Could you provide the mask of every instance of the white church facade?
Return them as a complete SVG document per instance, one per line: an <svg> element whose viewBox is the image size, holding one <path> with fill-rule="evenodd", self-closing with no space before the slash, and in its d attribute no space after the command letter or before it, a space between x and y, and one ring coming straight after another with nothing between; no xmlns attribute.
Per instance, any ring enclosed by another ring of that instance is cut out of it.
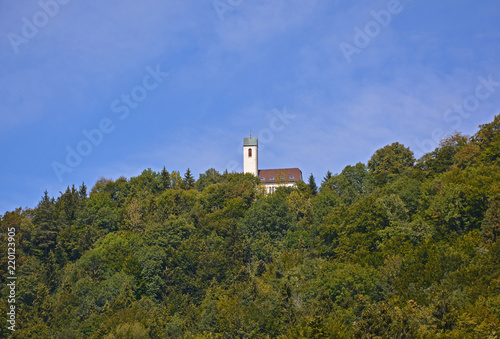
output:
<svg viewBox="0 0 500 339"><path fill-rule="evenodd" d="M263 186L266 192L271 193L275 191L277 187L295 187L297 182L302 181L302 171L298 168L265 169L259 171L258 162L258 138L251 138L244 138L243 153L243 163L244 173L250 173L260 178L260 182Z"/></svg>

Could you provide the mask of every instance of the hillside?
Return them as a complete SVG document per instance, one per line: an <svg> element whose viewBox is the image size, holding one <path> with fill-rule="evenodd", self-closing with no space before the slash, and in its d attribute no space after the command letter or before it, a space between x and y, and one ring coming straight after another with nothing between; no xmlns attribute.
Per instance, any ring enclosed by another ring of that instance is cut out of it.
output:
<svg viewBox="0 0 500 339"><path fill-rule="evenodd" d="M456 133L443 140L437 149L417 160L409 149L397 142L376 151L367 164L360 163L347 167L339 174L326 174L315 193L312 184L301 183L297 189L288 188L266 195L259 191L259 179L249 174L220 173L212 168L195 180L188 169L185 173L147 170L134 178L100 179L90 190L84 185L70 187L56 199L44 194L36 207L8 212L1 218L1 311L5 316L15 304L15 331L8 330L5 320L0 328L0 337L25 338L304 338L421 338L498 338L500 330L500 114L490 123L480 126L476 134L470 137ZM7 254L9 243L15 243L15 301L9 303L10 284Z"/></svg>

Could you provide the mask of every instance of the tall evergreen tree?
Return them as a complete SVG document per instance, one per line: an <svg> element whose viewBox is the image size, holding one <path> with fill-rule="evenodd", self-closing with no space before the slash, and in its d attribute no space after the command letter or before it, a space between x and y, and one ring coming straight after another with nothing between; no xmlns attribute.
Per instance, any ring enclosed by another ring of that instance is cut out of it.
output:
<svg viewBox="0 0 500 339"><path fill-rule="evenodd" d="M189 168L188 168L184 176L182 183L182 188L188 190L194 188L195 179L194 178Z"/></svg>
<svg viewBox="0 0 500 339"><path fill-rule="evenodd" d="M49 198L47 190L44 194L35 211L34 220L35 227L34 234L34 242L36 245L36 249L39 255L47 256L49 254L50 250L54 248L56 244L57 230L57 226L53 219L55 208L55 203L54 199Z"/></svg>
<svg viewBox="0 0 500 339"><path fill-rule="evenodd" d="M87 187L83 181L81 185L79 188L79 193L80 199L86 199L87 197Z"/></svg>
<svg viewBox="0 0 500 339"><path fill-rule="evenodd" d="M65 192L61 194L61 195L57 200L55 208L56 208L56 213L58 216L59 222L63 225L70 223L75 219L78 207L79 194L74 185L73 185L71 189L68 186Z"/></svg>
<svg viewBox="0 0 500 339"><path fill-rule="evenodd" d="M324 178L323 179L322 184L326 183L332 176L332 172L328 170Z"/></svg>
<svg viewBox="0 0 500 339"><path fill-rule="evenodd" d="M165 190L171 188L171 180L169 172L166 170L165 166L164 166L161 172L160 177L161 185L163 190Z"/></svg>
<svg viewBox="0 0 500 339"><path fill-rule="evenodd" d="M312 173L311 173L308 180L308 185L310 190L313 195L316 195L317 193L317 186L315 180L315 179Z"/></svg>

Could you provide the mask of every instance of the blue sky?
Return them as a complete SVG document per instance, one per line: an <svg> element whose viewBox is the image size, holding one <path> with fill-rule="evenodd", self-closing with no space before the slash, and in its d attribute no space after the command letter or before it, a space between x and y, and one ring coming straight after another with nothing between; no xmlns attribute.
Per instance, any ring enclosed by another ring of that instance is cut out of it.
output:
<svg viewBox="0 0 500 339"><path fill-rule="evenodd" d="M300 167L305 177L313 173L319 183L327 170L338 173L347 165L368 161L377 149L396 141L410 147L417 157L433 149L441 138L456 130L473 135L478 125L489 122L500 110L500 8L497 1L414 1L251 0L167 0L121 1L34 0L14 1L0 0L0 146L2 158L0 169L0 213L19 207L35 207L45 189L56 198L68 185L85 183L90 189L101 176L114 179L139 175L146 168L185 171L188 167L197 175L212 167L218 170L242 170L242 141L249 133L260 138L259 168Z"/></svg>

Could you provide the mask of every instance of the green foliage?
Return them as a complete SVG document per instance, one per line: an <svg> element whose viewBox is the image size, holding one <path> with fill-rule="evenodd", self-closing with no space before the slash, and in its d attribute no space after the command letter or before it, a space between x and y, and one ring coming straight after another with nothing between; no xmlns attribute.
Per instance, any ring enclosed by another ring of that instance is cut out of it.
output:
<svg viewBox="0 0 500 339"><path fill-rule="evenodd" d="M100 233L105 234L116 231L118 230L120 219L120 215L117 201L113 200L112 195L104 191L102 192L92 192L82 213L80 222L88 226L94 226Z"/></svg>
<svg viewBox="0 0 500 339"><path fill-rule="evenodd" d="M181 183L181 188L184 189L188 190L194 188L195 180L189 168L188 168Z"/></svg>
<svg viewBox="0 0 500 339"><path fill-rule="evenodd" d="M195 206L198 194L196 191L192 190L188 191L182 190L167 190L155 198L157 207L156 214L157 219L162 221L167 219L170 215L177 215L175 216L186 214Z"/></svg>
<svg viewBox="0 0 500 339"><path fill-rule="evenodd" d="M212 184L221 183L223 180L223 176L217 171L213 168L211 168L204 173L199 175L199 179L196 181L195 186L198 191L203 191L207 187L211 185Z"/></svg>
<svg viewBox="0 0 500 339"><path fill-rule="evenodd" d="M331 171L327 171L327 172L324 178L323 179L322 184L328 181L332 176L333 175Z"/></svg>
<svg viewBox="0 0 500 339"><path fill-rule="evenodd" d="M33 220L34 224L36 225L33 231L33 236L34 250L39 256L47 257L50 251L55 248L58 231L57 225L53 221L55 210L55 203L54 199L50 199L46 190L43 196L37 207Z"/></svg>
<svg viewBox="0 0 500 339"><path fill-rule="evenodd" d="M498 160L500 157L500 114L495 116L494 120L492 122L479 126L480 130L476 133L472 139L475 144L479 146L480 152L479 158L482 162L498 164Z"/></svg>
<svg viewBox="0 0 500 339"><path fill-rule="evenodd" d="M315 283L312 287L311 293L318 293L314 296L325 310L338 308L339 309L347 309L353 307L360 298L377 300L380 295L377 270L369 266L365 267L358 264L328 263L328 262L319 267L318 277ZM353 316L346 313L346 317Z"/></svg>
<svg viewBox="0 0 500 339"><path fill-rule="evenodd" d="M55 199L45 192L36 208L11 211L0 217L0 252L7 254L10 232L15 228L16 258L16 329L11 338L497 338L500 329L500 208L499 119L499 115L470 138L456 133L442 141L437 149L415 162L412 151L397 142L377 150L368 163L347 166L337 175L327 172L317 193L313 175L307 183L299 182L295 188L279 188L272 195L261 192L259 178L252 175L208 170L195 182L189 168L183 177L177 172L145 170L137 178L98 179L88 195L86 186L70 186ZM0 311L6 314L8 309L8 257L0 257ZM3 325L0 336L6 337L11 334Z"/></svg>
<svg viewBox="0 0 500 339"><path fill-rule="evenodd" d="M418 162L417 166L432 176L448 171L452 166L457 164L458 162L456 158L457 153L468 143L468 137L464 136L457 132L454 133L441 141L438 148L432 152L424 155Z"/></svg>
<svg viewBox="0 0 500 339"><path fill-rule="evenodd" d="M354 166L346 166L342 172L338 175L332 176L321 185L321 192L333 191L337 195L342 203L350 205L362 198L368 193L368 174L366 166L361 163L359 163Z"/></svg>
<svg viewBox="0 0 500 339"><path fill-rule="evenodd" d="M403 174L414 165L415 159L412 151L397 142L386 146L376 151L375 153L368 162L368 168L370 172L371 180L375 186L381 186L399 175Z"/></svg>
<svg viewBox="0 0 500 339"><path fill-rule="evenodd" d="M316 184L315 179L312 173L311 173L308 180L308 184L310 192L312 195L316 195L318 189Z"/></svg>
<svg viewBox="0 0 500 339"><path fill-rule="evenodd" d="M482 227L483 235L489 242L494 243L499 239L500 235L500 196L497 195L490 198L488 209L485 213L485 216L482 223Z"/></svg>
<svg viewBox="0 0 500 339"><path fill-rule="evenodd" d="M252 240L265 238L271 241L281 241L287 232L292 226L294 221L293 215L289 208L285 195L277 192L276 194L272 194L261 199L255 202L246 213L241 226L243 234Z"/></svg>
<svg viewBox="0 0 500 339"><path fill-rule="evenodd" d="M160 186L162 191L171 188L171 181L169 172L166 170L165 166L164 166L160 174Z"/></svg>
<svg viewBox="0 0 500 339"><path fill-rule="evenodd" d="M172 171L170 175L171 183L171 188L176 189L181 189L182 187L182 178L179 172L177 171Z"/></svg>

